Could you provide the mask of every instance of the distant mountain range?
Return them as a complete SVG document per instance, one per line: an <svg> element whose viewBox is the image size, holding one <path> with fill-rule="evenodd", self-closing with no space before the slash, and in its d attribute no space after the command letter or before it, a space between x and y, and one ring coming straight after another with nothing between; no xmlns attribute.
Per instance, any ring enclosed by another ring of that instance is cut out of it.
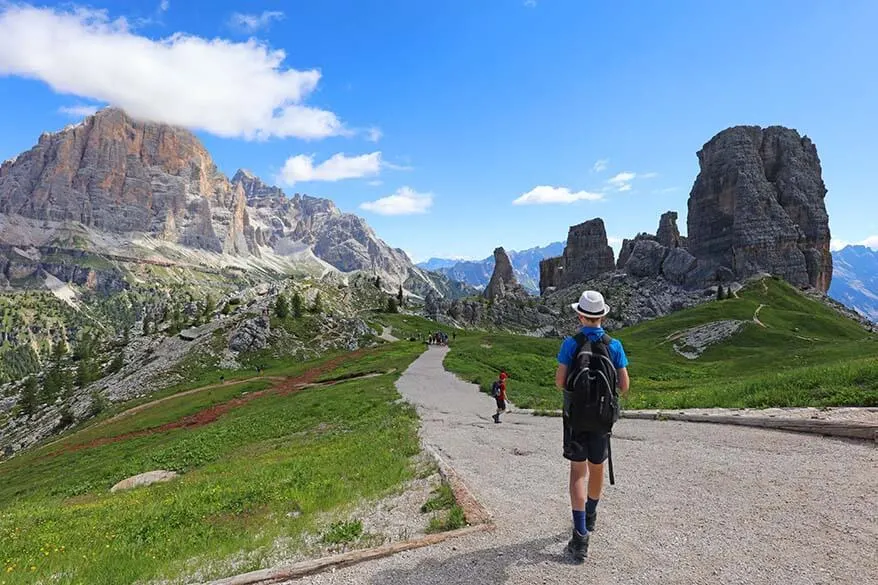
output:
<svg viewBox="0 0 878 585"><path fill-rule="evenodd" d="M829 292L829 296L855 310L873 322L878 322L878 252L864 246L849 246L833 253L833 277Z"/></svg>
<svg viewBox="0 0 878 585"><path fill-rule="evenodd" d="M443 274L450 278L480 288L487 286L494 269L494 259L493 255L482 260L471 261L437 258L432 258L416 265L420 268ZM542 247L536 247L521 251L512 251L508 253L517 280L525 289L534 294L538 294L540 274L539 264L542 259L559 256L563 253L564 242L554 242Z"/></svg>

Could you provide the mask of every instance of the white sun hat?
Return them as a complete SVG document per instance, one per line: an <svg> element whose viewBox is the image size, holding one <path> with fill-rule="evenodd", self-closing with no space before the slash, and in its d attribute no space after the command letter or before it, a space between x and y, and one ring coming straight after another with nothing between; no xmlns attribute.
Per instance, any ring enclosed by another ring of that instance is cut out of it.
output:
<svg viewBox="0 0 878 585"><path fill-rule="evenodd" d="M583 292L578 303L570 305L572 309L579 314L589 318L603 317L609 313L610 307L605 303L603 295L596 291L588 290Z"/></svg>

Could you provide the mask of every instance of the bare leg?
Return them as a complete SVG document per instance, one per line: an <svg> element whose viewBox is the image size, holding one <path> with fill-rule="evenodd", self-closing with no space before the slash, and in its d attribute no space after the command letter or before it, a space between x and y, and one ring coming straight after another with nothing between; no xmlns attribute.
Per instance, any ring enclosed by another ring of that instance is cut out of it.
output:
<svg viewBox="0 0 878 585"><path fill-rule="evenodd" d="M604 478L604 463L596 464L588 462L588 487L587 491L589 499L600 500ZM583 500L583 510L584 508L584 498Z"/></svg>
<svg viewBox="0 0 878 585"><path fill-rule="evenodd" d="M586 462L578 462L570 461L570 468L569 488L571 504L571 508L576 511L584 511L586 503L586 485L588 474L588 467Z"/></svg>

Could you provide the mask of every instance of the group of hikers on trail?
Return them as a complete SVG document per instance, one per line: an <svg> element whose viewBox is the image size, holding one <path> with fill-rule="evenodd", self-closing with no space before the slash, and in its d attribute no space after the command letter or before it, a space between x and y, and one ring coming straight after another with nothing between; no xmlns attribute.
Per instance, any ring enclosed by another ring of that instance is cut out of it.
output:
<svg viewBox="0 0 878 585"><path fill-rule="evenodd" d="M447 333L440 331L438 331L427 336L427 343L430 345L436 345L447 346L448 344L449 337Z"/></svg>
<svg viewBox="0 0 878 585"><path fill-rule="evenodd" d="M565 550L577 562L583 562L587 554L590 535L596 528L597 509L603 488L605 462L609 461L610 483L614 483L610 444L610 436L613 425L619 417L619 393L626 396L630 383L627 369L628 360L621 342L608 336L602 326L602 319L611 311L600 292L589 290L583 292L578 302L570 305L578 317L580 328L576 335L565 338L558 353L555 385L563 394L563 457L569 461L569 491L573 521L572 535ZM501 371L499 378L492 384L491 395L496 399L497 411L492 417L495 423L501 423L499 416L507 410L506 384L509 378L505 371Z"/></svg>

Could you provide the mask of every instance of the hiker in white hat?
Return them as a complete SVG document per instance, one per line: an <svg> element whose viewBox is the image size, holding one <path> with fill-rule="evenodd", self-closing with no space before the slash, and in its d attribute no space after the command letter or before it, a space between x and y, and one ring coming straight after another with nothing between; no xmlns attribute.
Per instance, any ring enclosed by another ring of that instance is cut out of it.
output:
<svg viewBox="0 0 878 585"><path fill-rule="evenodd" d="M628 362L622 343L608 336L602 327L602 319L611 311L601 292L587 290L582 293L578 302L569 306L578 314L581 329L577 335L564 339L558 355L555 384L566 395L563 422L563 456L570 461L569 489L573 518L573 534L566 551L578 562L582 562L587 554L590 533L595 529L597 507L602 491L605 462L609 455L609 433L618 415L618 389L625 395L629 389Z"/></svg>

